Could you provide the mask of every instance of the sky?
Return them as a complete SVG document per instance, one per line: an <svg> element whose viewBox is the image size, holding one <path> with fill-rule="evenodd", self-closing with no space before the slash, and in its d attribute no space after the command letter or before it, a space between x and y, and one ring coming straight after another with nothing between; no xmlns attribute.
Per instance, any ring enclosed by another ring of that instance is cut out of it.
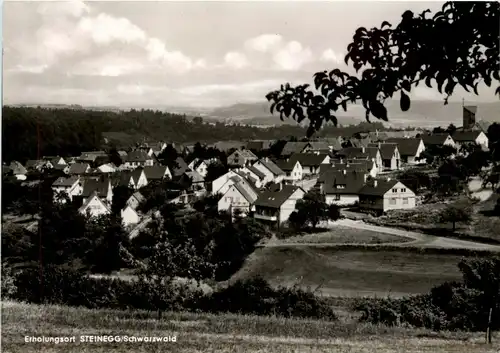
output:
<svg viewBox="0 0 500 353"><path fill-rule="evenodd" d="M5 104L77 104L88 106L150 107L155 106L214 107L249 102L264 102L266 93L287 82L294 84L312 83L312 75L319 70L338 68L348 70L343 61L346 48L357 28L379 26L385 20L396 25L405 9L420 12L426 9L438 10L443 2L387 2L375 1L271 2L265 1L213 2L172 1L154 2L124 1L88 2L68 1L5 1L3 9L3 90ZM493 91L481 86L479 97L467 95L462 89L453 96L455 100L495 101ZM412 94L414 99L441 99L442 95L434 90L419 86Z"/></svg>

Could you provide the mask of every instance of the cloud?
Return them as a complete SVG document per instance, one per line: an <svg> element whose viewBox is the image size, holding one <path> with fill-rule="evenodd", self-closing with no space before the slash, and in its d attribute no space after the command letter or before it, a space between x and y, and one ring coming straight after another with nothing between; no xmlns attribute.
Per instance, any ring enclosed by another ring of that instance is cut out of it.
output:
<svg viewBox="0 0 500 353"><path fill-rule="evenodd" d="M320 58L320 61L325 62L332 62L338 64L342 64L343 62L343 57L341 53L337 53L333 50L332 49L328 49L324 51L323 52Z"/></svg>
<svg viewBox="0 0 500 353"><path fill-rule="evenodd" d="M276 34L264 34L250 39L245 42L244 46L247 50L251 50L259 52L265 53L276 50L283 42L283 36Z"/></svg>
<svg viewBox="0 0 500 353"><path fill-rule="evenodd" d="M295 41L290 41L281 49L275 53L273 59L278 68L285 70L298 70L304 66L304 65L313 61L313 55L312 51L308 48L304 48L299 42Z"/></svg>
<svg viewBox="0 0 500 353"><path fill-rule="evenodd" d="M202 59L193 59L178 50L170 50L162 40L150 36L142 29L128 19L114 16L106 13L96 13L93 8L80 1L75 0L60 2L45 2L38 5L37 12L42 23L31 42L23 41L14 45L23 60L14 70L35 73L42 73L46 70L62 63L66 60L78 60L78 54L89 55L94 52L112 48L120 45L127 50L135 49L135 63L130 62L125 65L123 56L118 55L114 57L108 53L104 53L101 59L93 57L91 60L98 61L103 65L102 69L96 69L95 65L76 63L77 71L73 74L85 74L84 67L89 68L88 75L116 76L141 69L154 68L180 74L196 69L206 68L208 64ZM105 63L106 59L110 62Z"/></svg>
<svg viewBox="0 0 500 353"><path fill-rule="evenodd" d="M229 52L225 55L224 59L224 63L228 66L235 69L240 69L248 66L249 62L246 56L240 52L236 52L232 51L234 52Z"/></svg>

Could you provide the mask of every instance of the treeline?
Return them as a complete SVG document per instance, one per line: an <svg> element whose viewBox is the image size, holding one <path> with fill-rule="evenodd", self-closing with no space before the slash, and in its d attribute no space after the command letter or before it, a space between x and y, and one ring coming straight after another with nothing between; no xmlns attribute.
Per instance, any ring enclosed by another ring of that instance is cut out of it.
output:
<svg viewBox="0 0 500 353"><path fill-rule="evenodd" d="M241 125L226 125L222 123L208 124L199 118L191 120L186 116L151 110L133 110L125 112L97 111L80 109L55 109L24 107L13 107L5 106L3 110L3 149L2 156L4 161L18 160L22 163L29 159L35 159L39 156L50 155L73 156L85 151L104 149L105 136L111 145L119 147L128 147L133 144L148 139L179 143L193 143L197 141L208 143L227 140L274 139L282 139L291 137L302 138L306 136L306 128L288 125L265 128ZM352 136L355 132L382 130L384 126L380 123L361 123L355 126L340 127L326 126L316 136Z"/></svg>

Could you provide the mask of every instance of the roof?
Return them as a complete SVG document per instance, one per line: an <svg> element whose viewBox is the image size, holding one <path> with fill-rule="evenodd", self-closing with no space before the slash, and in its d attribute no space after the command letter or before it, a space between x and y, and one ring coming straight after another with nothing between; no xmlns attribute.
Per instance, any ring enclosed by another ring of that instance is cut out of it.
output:
<svg viewBox="0 0 500 353"><path fill-rule="evenodd" d="M136 192L132 194L131 197L133 197L139 201L140 202L142 202L146 200L144 196L139 192Z"/></svg>
<svg viewBox="0 0 500 353"><path fill-rule="evenodd" d="M182 157L177 157L176 160L177 166L174 168L173 172L175 176L179 176L188 170L189 170L189 167Z"/></svg>
<svg viewBox="0 0 500 353"><path fill-rule="evenodd" d="M376 187L374 182L370 183L362 187L359 192L360 195L375 196L382 196L394 187L399 181L395 179L392 179L388 181L386 180L381 180L377 179Z"/></svg>
<svg viewBox="0 0 500 353"><path fill-rule="evenodd" d="M246 149L250 150L261 151L267 149L269 149L271 145L276 141L272 140L251 140L253 141L248 141L246 145Z"/></svg>
<svg viewBox="0 0 500 353"><path fill-rule="evenodd" d="M364 185L365 181L365 173L357 171L346 171L344 174L344 171L331 170L326 173L324 183L323 190L325 194L358 194L361 189ZM338 188L339 184L343 186L343 188Z"/></svg>
<svg viewBox="0 0 500 353"><path fill-rule="evenodd" d="M218 141L210 146L220 151L228 151L232 149L238 149L242 148L245 144L244 142L240 141Z"/></svg>
<svg viewBox="0 0 500 353"><path fill-rule="evenodd" d="M477 112L477 106L464 106L463 108L464 110L469 112L473 114L476 114Z"/></svg>
<svg viewBox="0 0 500 353"><path fill-rule="evenodd" d="M244 158L251 159L258 159L258 157L251 151L247 149L240 149L238 150L233 152L232 154L238 153L238 155Z"/></svg>
<svg viewBox="0 0 500 353"><path fill-rule="evenodd" d="M54 187L70 187L80 180L78 176L73 176L69 177L61 177L56 180L52 185Z"/></svg>
<svg viewBox="0 0 500 353"><path fill-rule="evenodd" d="M487 121L481 120L480 120L476 122L475 126L480 129L485 133L487 133L488 130L492 123Z"/></svg>
<svg viewBox="0 0 500 353"><path fill-rule="evenodd" d="M427 135L422 135L421 137L425 145L442 145L450 135L447 133L435 133L437 134Z"/></svg>
<svg viewBox="0 0 500 353"><path fill-rule="evenodd" d="M310 144L312 150L319 151L330 151L330 145L328 142L320 141L311 141Z"/></svg>
<svg viewBox="0 0 500 353"><path fill-rule="evenodd" d="M265 174L263 173L259 170L253 166L250 166L246 167L247 169L256 175L261 179L265 178Z"/></svg>
<svg viewBox="0 0 500 353"><path fill-rule="evenodd" d="M285 174L275 163L268 159L268 160L263 159L258 161L269 170L276 176L283 175Z"/></svg>
<svg viewBox="0 0 500 353"><path fill-rule="evenodd" d="M297 161L304 167L308 167L312 166L316 167L322 164L322 163L328 156L328 154L305 153L297 153L292 155L291 155L289 159L289 162L294 166Z"/></svg>
<svg viewBox="0 0 500 353"><path fill-rule="evenodd" d="M368 137L361 139L352 138L348 140L352 146L352 147L356 147L358 148L363 147L367 147L369 143L371 143L372 142L370 138Z"/></svg>
<svg viewBox="0 0 500 353"><path fill-rule="evenodd" d="M145 151L141 150L136 150L129 152L126 159L129 162L144 162L152 159Z"/></svg>
<svg viewBox="0 0 500 353"><path fill-rule="evenodd" d="M91 166L87 163L75 163L71 165L69 170L69 174L84 174L90 167Z"/></svg>
<svg viewBox="0 0 500 353"><path fill-rule="evenodd" d="M131 177L133 181L136 186L138 182L140 177L143 172L143 168L138 168L131 171L127 170L123 171L120 173L120 177L119 184L128 187L130 183Z"/></svg>
<svg viewBox="0 0 500 353"><path fill-rule="evenodd" d="M368 145L369 148L378 148L380 151L382 159L390 159L393 157L394 151L397 147L397 143L373 143Z"/></svg>
<svg viewBox="0 0 500 353"><path fill-rule="evenodd" d="M417 153L420 144L422 140L421 138L391 138L386 141L389 142L395 143L397 144L400 155L405 156L415 156Z"/></svg>
<svg viewBox="0 0 500 353"><path fill-rule="evenodd" d="M79 212L83 212L94 198L97 198L99 201L110 214L111 211L107 205L101 200L96 192L93 192L87 199L84 203L78 210Z"/></svg>
<svg viewBox="0 0 500 353"><path fill-rule="evenodd" d="M287 142L283 148L281 154L286 156L287 155L291 155L295 153L301 153L309 144L309 142Z"/></svg>
<svg viewBox="0 0 500 353"><path fill-rule="evenodd" d="M455 141L462 142L474 142L482 131L456 131L452 136L452 137Z"/></svg>
<svg viewBox="0 0 500 353"><path fill-rule="evenodd" d="M41 160L28 160L25 165L27 169L35 168L39 166L41 166L45 164L45 161Z"/></svg>
<svg viewBox="0 0 500 353"><path fill-rule="evenodd" d="M345 158L354 159L363 159L376 158L377 152L378 152L378 148L374 147L365 147L363 153L363 147L348 147L343 149L337 153L340 156L344 156Z"/></svg>
<svg viewBox="0 0 500 353"><path fill-rule="evenodd" d="M331 165L324 164L320 168L320 173L318 178L318 182L322 183L326 181L326 180L332 176L328 173L342 172L342 174L344 170L347 172L356 172L360 173L367 174L370 168L367 161L359 161L365 163L338 163Z"/></svg>
<svg viewBox="0 0 500 353"><path fill-rule="evenodd" d="M143 169L147 179L150 180L160 180L164 178L166 171L167 166L145 166Z"/></svg>
<svg viewBox="0 0 500 353"><path fill-rule="evenodd" d="M27 170L20 162L16 161L12 161L9 166L9 167L12 171L14 175L19 175L19 174L23 175L27 173Z"/></svg>
<svg viewBox="0 0 500 353"><path fill-rule="evenodd" d="M87 179L84 181L82 195L84 197L90 197L92 193L96 192L98 196L103 198L107 197L109 190L111 186L110 184L110 180L107 178L101 178L100 180L92 179Z"/></svg>
<svg viewBox="0 0 500 353"><path fill-rule="evenodd" d="M239 178L241 179L237 181L233 184L236 189L241 193L246 200L253 204L257 199L259 195L258 193L252 186L245 178Z"/></svg>
<svg viewBox="0 0 500 353"><path fill-rule="evenodd" d="M273 208L280 208L283 204L285 202L289 199L296 190L300 189L299 187L292 185L283 185L281 190L275 191L267 190L261 193L255 203L256 206L266 207Z"/></svg>
<svg viewBox="0 0 500 353"><path fill-rule="evenodd" d="M277 160L273 162L282 170L286 172L289 172L293 170L297 162L298 161L294 161L290 160L289 161L285 160Z"/></svg>
<svg viewBox="0 0 500 353"><path fill-rule="evenodd" d="M66 164L56 164L52 166L55 168L54 169L63 171L67 168L69 169L70 166Z"/></svg>
<svg viewBox="0 0 500 353"><path fill-rule="evenodd" d="M204 182L204 179L198 172L194 171L186 171L184 174L188 176L191 180L193 183L197 183Z"/></svg>

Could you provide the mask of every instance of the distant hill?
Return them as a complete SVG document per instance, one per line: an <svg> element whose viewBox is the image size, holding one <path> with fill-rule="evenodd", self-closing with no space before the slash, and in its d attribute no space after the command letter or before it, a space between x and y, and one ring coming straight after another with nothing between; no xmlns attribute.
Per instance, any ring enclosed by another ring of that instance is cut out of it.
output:
<svg viewBox="0 0 500 353"><path fill-rule="evenodd" d="M400 127L414 126L423 127L448 126L451 122L457 126L462 126L462 102L452 102L445 106L442 101L412 101L410 110L407 112L402 112L399 106L399 101L395 100L388 100L385 105L388 109L389 121L389 125ZM266 102L259 102L257 103L242 103L224 107L217 108L208 113L204 118L225 121L231 121L243 124L268 125L279 125L286 124L297 125L294 121L286 118L285 122L281 122L278 115L271 115L269 110L270 104ZM492 122L500 122L500 102L482 103L465 102L465 105L478 105L476 120L484 120ZM360 105L350 105L347 112L339 112L338 115L339 124L344 125L356 124L365 120L365 115L364 108Z"/></svg>

